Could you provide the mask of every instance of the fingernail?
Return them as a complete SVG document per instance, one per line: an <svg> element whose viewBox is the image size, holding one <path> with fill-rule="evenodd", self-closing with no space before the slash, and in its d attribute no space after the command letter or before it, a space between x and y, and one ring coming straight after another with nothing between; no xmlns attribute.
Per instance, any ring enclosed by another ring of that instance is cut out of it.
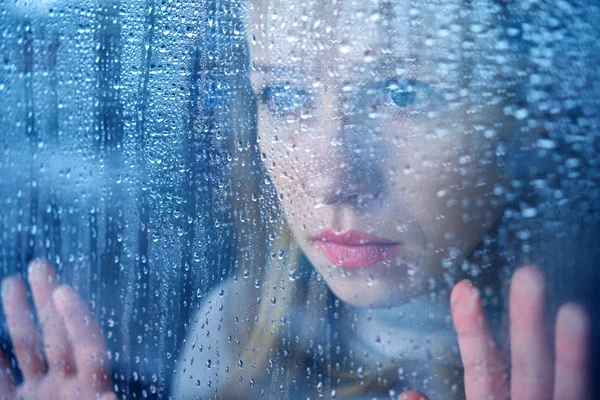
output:
<svg viewBox="0 0 600 400"><path fill-rule="evenodd" d="M31 273L35 271L44 269L45 267L45 262L44 260L40 258L36 258L29 263L28 272L29 273Z"/></svg>
<svg viewBox="0 0 600 400"><path fill-rule="evenodd" d="M475 309L480 296L478 289L473 285L469 282L467 282L468 286L465 293L461 293L461 295L456 296L451 300L456 310L457 311L462 314L471 314Z"/></svg>
<svg viewBox="0 0 600 400"><path fill-rule="evenodd" d="M566 305L561 308L559 317L561 324L565 329L566 333L567 333L573 337L578 337L582 336L587 328L587 322L582 310L578 306L572 305Z"/></svg>
<svg viewBox="0 0 600 400"><path fill-rule="evenodd" d="M517 271L513 277L513 289L522 297L533 300L541 297L544 292L544 282L540 272L532 267L528 267L528 268Z"/></svg>
<svg viewBox="0 0 600 400"><path fill-rule="evenodd" d="M61 293L62 287L58 287L60 288L56 288L52 293L52 297L55 299L57 299L61 297Z"/></svg>
<svg viewBox="0 0 600 400"><path fill-rule="evenodd" d="M478 289L473 286L469 294L466 298L462 307L464 313L469 313L469 314L473 312L479 300L480 295Z"/></svg>
<svg viewBox="0 0 600 400"><path fill-rule="evenodd" d="M54 290L52 294L53 298L58 299L56 298L64 297L68 294L66 293L70 293L72 290L70 286L64 285L66 286L61 286Z"/></svg>

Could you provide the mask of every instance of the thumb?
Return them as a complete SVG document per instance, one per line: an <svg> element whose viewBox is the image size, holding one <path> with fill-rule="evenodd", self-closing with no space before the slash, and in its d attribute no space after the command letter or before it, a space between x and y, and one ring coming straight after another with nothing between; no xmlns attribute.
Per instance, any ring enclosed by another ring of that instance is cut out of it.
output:
<svg viewBox="0 0 600 400"><path fill-rule="evenodd" d="M111 392L106 392L108 393L103 394L100 400L118 400L118 398L115 393Z"/></svg>
<svg viewBox="0 0 600 400"><path fill-rule="evenodd" d="M429 400L429 398L424 394L420 392L414 391L408 391L401 394L398 400Z"/></svg>

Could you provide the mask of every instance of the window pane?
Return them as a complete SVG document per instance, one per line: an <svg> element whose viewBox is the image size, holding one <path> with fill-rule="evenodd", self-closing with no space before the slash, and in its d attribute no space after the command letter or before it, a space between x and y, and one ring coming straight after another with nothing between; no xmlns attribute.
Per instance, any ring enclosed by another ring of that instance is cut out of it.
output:
<svg viewBox="0 0 600 400"><path fill-rule="evenodd" d="M542 391L547 398L572 386L584 389L568 396L592 399L597 348L598 219L600 7L573 0L556 2L477 0L385 0L351 1L226 0L174 1L20 0L1 4L0 144L0 276L30 277L25 288L15 279L5 279L2 348L17 374L16 384L0 379L0 389L44 397L36 378L77 399L113 390L120 398L396 399L407 390L417 390L433 399L476 399ZM57 286L51 267L75 293L51 295ZM75 312L78 295L93 315ZM75 373L66 378L52 374L61 367ZM96 387L83 359L95 366ZM80 326L92 339L82 347ZM23 300L30 291L33 309ZM97 351L86 359L85 348Z"/></svg>

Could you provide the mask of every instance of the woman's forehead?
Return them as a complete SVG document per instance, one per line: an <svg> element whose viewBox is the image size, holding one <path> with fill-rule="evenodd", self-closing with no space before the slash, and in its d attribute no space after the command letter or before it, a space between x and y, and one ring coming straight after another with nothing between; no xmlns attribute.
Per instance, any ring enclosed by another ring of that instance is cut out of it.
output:
<svg viewBox="0 0 600 400"><path fill-rule="evenodd" d="M247 15L247 29L253 61L260 64L273 65L281 64L287 65L296 63L304 67L308 64L338 63L344 60L351 64L388 63L393 59L400 64L417 63L422 66L456 58L466 31L470 29L471 21L467 21L459 0L410 1L404 0L393 0L311 1L299 2L291 0L254 0L249 3Z"/></svg>

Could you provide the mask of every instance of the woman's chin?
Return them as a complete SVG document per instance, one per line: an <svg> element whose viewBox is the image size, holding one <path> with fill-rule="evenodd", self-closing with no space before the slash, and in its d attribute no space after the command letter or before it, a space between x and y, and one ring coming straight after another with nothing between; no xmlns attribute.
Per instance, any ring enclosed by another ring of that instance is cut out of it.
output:
<svg viewBox="0 0 600 400"><path fill-rule="evenodd" d="M405 303L412 297L422 294L422 290L412 286L407 288L403 285L392 281L386 280L357 281L352 279L342 278L331 276L325 279L329 287L338 298L348 304L359 307L370 308L379 308L390 307Z"/></svg>

